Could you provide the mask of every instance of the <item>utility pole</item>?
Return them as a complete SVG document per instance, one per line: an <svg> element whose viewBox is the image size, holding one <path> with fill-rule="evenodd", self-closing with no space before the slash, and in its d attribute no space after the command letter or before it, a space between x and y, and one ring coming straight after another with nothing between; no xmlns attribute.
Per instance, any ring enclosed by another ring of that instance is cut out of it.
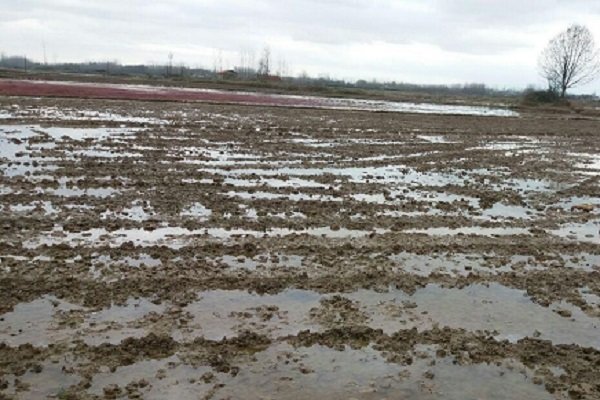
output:
<svg viewBox="0 0 600 400"><path fill-rule="evenodd" d="M24 56L24 72L27 73L27 56Z"/></svg>

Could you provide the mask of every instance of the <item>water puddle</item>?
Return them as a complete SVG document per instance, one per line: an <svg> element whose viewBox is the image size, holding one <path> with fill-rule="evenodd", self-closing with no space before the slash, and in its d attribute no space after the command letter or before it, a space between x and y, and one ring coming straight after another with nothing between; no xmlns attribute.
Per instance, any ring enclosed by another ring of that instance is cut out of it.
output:
<svg viewBox="0 0 600 400"><path fill-rule="evenodd" d="M348 178L351 183L366 183L371 182L390 183L402 185L445 186L455 184L464 184L466 177L460 177L451 173L425 172L420 172L413 169L401 166L386 166L384 167L334 167L312 168L313 167L301 168L285 167L274 169L256 169L252 168L244 169L212 169L204 168L199 171L226 176L255 175L262 177L285 175L293 177L302 176L313 176L332 175Z"/></svg>
<svg viewBox="0 0 600 400"><path fill-rule="evenodd" d="M87 393L102 397L108 392L113 393L117 391L119 398L128 396L125 387L129 385L134 388L132 393L136 393L138 397L151 400L172 399L188 399L209 398L213 385L200 379L206 373L212 373L212 368L205 366L195 368L182 362L178 356L172 356L161 360L145 360L117 368L115 372L103 371L94 375L91 385Z"/></svg>
<svg viewBox="0 0 600 400"><path fill-rule="evenodd" d="M80 141L88 139L103 140L112 137L126 138L143 130L140 128L108 128L104 127L94 128L84 128L80 127L76 128L60 127L38 127L36 129L49 136L56 141L67 139Z"/></svg>
<svg viewBox="0 0 600 400"><path fill-rule="evenodd" d="M283 179L267 178L252 179L244 179L228 178L224 179L224 185L232 185L238 187L246 187L263 186L275 188L327 188L330 186L313 181L291 177L293 178Z"/></svg>
<svg viewBox="0 0 600 400"><path fill-rule="evenodd" d="M587 207L591 206L592 210L588 211L594 213L600 213L600 198L596 197L586 196L576 196L564 199L552 206L554 207L558 207L563 209L567 211L579 211L576 209L582 207Z"/></svg>
<svg viewBox="0 0 600 400"><path fill-rule="evenodd" d="M355 110L378 111L398 112L407 113L434 114L497 116L507 117L512 116L518 116L518 113L508 109L491 108L480 106L446 105L442 104L401 102L397 102L373 100L354 99L346 98L313 98L322 104L323 109L324 108Z"/></svg>
<svg viewBox="0 0 600 400"><path fill-rule="evenodd" d="M159 314L164 311L164 306L155 305L146 299L135 299L131 298L123 305L115 305L98 311L94 311L59 300L52 296L45 296L39 299L26 303L21 303L15 306L13 311L3 314L0 323L0 340L10 346L18 346L22 344L30 343L34 346L45 346L68 341L78 338L91 345L98 345L102 343L109 343L118 344L124 339L130 337L141 337L148 333L146 329L135 323L150 313Z"/></svg>
<svg viewBox="0 0 600 400"><path fill-rule="evenodd" d="M137 202L135 202L129 207L124 208L119 211L106 210L106 211L100 214L100 219L104 220L106 219L113 218L124 219L139 222L145 221L150 219L155 213L151 207L141 205Z"/></svg>
<svg viewBox="0 0 600 400"><path fill-rule="evenodd" d="M216 393L222 398L264 399L271 398L286 400L305 398L324 398L336 400L357 399L365 400L384 399L431 399L457 400L472 399L511 400L517 398L546 400L554 399L543 387L532 383L533 373L514 361L507 365L459 365L450 357L440 358L430 355L433 351L418 345L413 352L421 354L409 367L386 362L380 353L369 347L358 349L345 348L342 352L319 345L297 348L284 344L277 344L262 352L255 355L255 361L242 367L236 377L224 382L225 386Z"/></svg>
<svg viewBox="0 0 600 400"><path fill-rule="evenodd" d="M531 301L524 291L510 288L494 283L488 285L474 284L461 289L453 288L445 288L435 284L430 284L410 295L392 288L387 293L377 293L367 290L361 290L343 296L359 303L361 310L370 317L369 326L391 334L399 330L415 327L421 330L427 330L436 325L454 328L463 328L469 331L490 331L496 337L514 342L525 337L539 337L551 341L556 344L576 344L586 347L600 348L600 324L597 319L588 316L579 309L566 303L556 303L549 307L543 307ZM559 309L565 309L571 311L572 318L565 318L554 311Z"/></svg>
<svg viewBox="0 0 600 400"><path fill-rule="evenodd" d="M10 211L14 213L27 213L27 214L40 212L47 216L53 214L57 214L60 210L55 207L51 202L47 201L37 201L26 204L13 204L9 205Z"/></svg>
<svg viewBox="0 0 600 400"><path fill-rule="evenodd" d="M342 143L335 141L327 141L315 139L303 138L296 138L289 140L289 142L303 145L308 147L319 148L325 148L337 146L342 145Z"/></svg>
<svg viewBox="0 0 600 400"><path fill-rule="evenodd" d="M3 376L6 378L8 385L7 389L0 391L0 396L4 394L9 395L13 395L20 399L37 399L60 398L61 393L67 388L78 383L82 379L78 376L65 372L66 369L74 363L70 359L68 363L63 360L54 360L55 362L44 361L20 376L9 375ZM17 385L16 379L18 378L19 384Z"/></svg>
<svg viewBox="0 0 600 400"><path fill-rule="evenodd" d="M517 220L522 219L529 220L533 218L535 214L535 210L522 206L513 205L509 205L501 203L494 203L494 205L490 208L482 210L480 217L476 217L476 219L495 220Z"/></svg>
<svg viewBox="0 0 600 400"><path fill-rule="evenodd" d="M107 245L113 247L118 247L125 243L130 242L137 246L153 246L164 245L176 249L183 247L188 244L194 239L209 239L214 238L224 240L245 236L258 237L274 237L294 235L304 235L321 236L334 239L348 239L359 238L376 234L382 234L389 231L385 229L377 228L370 231L345 229L334 229L330 227L309 228L298 230L283 228L277 228L261 231L242 229L208 228L194 230L178 227L163 227L152 230L136 229L121 229L109 232L104 228L95 228L81 232L66 232L59 227L42 236L24 241L23 247L33 249L45 245L49 246L63 244L71 246L100 246Z"/></svg>
<svg viewBox="0 0 600 400"><path fill-rule="evenodd" d="M0 119L12 119L35 118L36 120L43 119L53 121L103 121L159 125L165 124L169 121L151 117L144 117L125 115L110 111L104 111L77 109L62 107L27 107L26 109L20 108L12 108L8 110L0 110Z"/></svg>
<svg viewBox="0 0 600 400"><path fill-rule="evenodd" d="M587 287L580 288L579 291L583 299L585 300L588 305L600 310L600 296L596 294L594 294L593 290L586 286Z"/></svg>
<svg viewBox="0 0 600 400"><path fill-rule="evenodd" d="M144 298L135 299L131 298L123 305L113 305L110 307L88 313L84 318L82 323L78 327L76 334L87 344L93 346L97 346L103 343L118 344L123 340L130 337L137 338L145 336L149 333L149 326L142 323L143 318L149 315L161 315L165 310L165 305L157 305Z"/></svg>
<svg viewBox="0 0 600 400"><path fill-rule="evenodd" d="M556 344L567 344L574 343L586 347L600 348L600 324L597 319L591 318L578 309L567 304L561 304L561 308L567 308L573 315L572 319L562 317L551 309L543 307L532 302L523 291L492 283L487 286L479 285L471 285L461 289L446 289L436 285L429 285L425 288L417 291L410 299L418 306L414 310L417 314L425 312L428 319L441 325L456 328L462 328L473 331L485 330L498 332L497 337L501 339L507 339L513 342L525 337L534 337L537 331L542 339L550 340Z"/></svg>
<svg viewBox="0 0 600 400"><path fill-rule="evenodd" d="M600 270L600 254L578 253L574 255L562 255L561 257L564 261L564 266L568 268L581 269L587 271Z"/></svg>
<svg viewBox="0 0 600 400"><path fill-rule="evenodd" d="M144 267L156 267L162 264L161 260L153 257L145 253L141 253L134 257L113 258L107 255L97 255L96 253L93 263L94 272L96 272L100 266L105 265L127 265L131 267L137 268Z"/></svg>
<svg viewBox="0 0 600 400"><path fill-rule="evenodd" d="M441 144L445 144L456 143L456 142L451 141L444 136L440 135L417 135L417 138L429 143Z"/></svg>
<svg viewBox="0 0 600 400"><path fill-rule="evenodd" d="M13 177L20 176L24 176L45 171L56 169L57 168L50 163L58 160L51 157L42 157L44 151L55 147L54 143L43 142L39 140L32 142L34 138L39 139L39 132L33 127L17 125L0 125L0 160L5 159L9 163L0 163L0 168L5 176Z"/></svg>
<svg viewBox="0 0 600 400"><path fill-rule="evenodd" d="M447 227L440 227L421 229L411 229L404 232L410 233L425 234L435 236L446 236L467 235L490 236L500 236L523 235L530 235L530 232L528 228L509 227L487 227L472 226L468 227L451 228Z"/></svg>
<svg viewBox="0 0 600 400"><path fill-rule="evenodd" d="M185 217L189 217L201 220L207 220L212 214L212 210L209 209L203 206L201 203L195 202L190 206L182 211L180 215Z"/></svg>
<svg viewBox="0 0 600 400"><path fill-rule="evenodd" d="M77 197L88 196L92 197L105 198L110 197L121 192L114 188L107 187L105 188L87 188L83 189L76 187L72 187L62 186L55 189L38 189L42 193L49 193L57 196L66 197Z"/></svg>
<svg viewBox="0 0 600 400"><path fill-rule="evenodd" d="M592 220L585 223L571 223L563 225L559 229L548 231L557 236L575 241L595 243L596 244L600 244L600 221L596 220Z"/></svg>
<svg viewBox="0 0 600 400"><path fill-rule="evenodd" d="M260 191L245 192L241 191L228 191L226 195L239 198L246 200L267 200L284 199L295 202L304 201L336 202L340 202L344 199L336 196L315 194L293 193L275 193Z"/></svg>
<svg viewBox="0 0 600 400"><path fill-rule="evenodd" d="M252 258L240 256L225 255L216 260L221 263L224 264L230 268L237 269L244 269L255 270L258 268L301 268L304 258L304 257L296 255L274 254L271 255L267 254L262 254Z"/></svg>
<svg viewBox="0 0 600 400"><path fill-rule="evenodd" d="M213 340L220 340L224 337L230 337L237 336L239 332L248 329L274 337L279 337L296 334L302 330L311 329L315 330L317 326L309 320L309 309L319 306L320 295L312 291L288 289L280 293L273 295L259 295L237 290L218 290L203 292L199 294L200 299L184 307L183 311L191 314L193 318L179 334L183 340L187 338L191 339L200 336Z"/></svg>
<svg viewBox="0 0 600 400"><path fill-rule="evenodd" d="M395 254L387 257L396 264L399 271L407 272L421 276L428 276L434 273L441 273L455 275L467 275L473 272L498 272L510 269L507 268L497 269L492 269L484 264L484 258L480 255L457 254L423 255L404 252L399 254Z"/></svg>
<svg viewBox="0 0 600 400"><path fill-rule="evenodd" d="M500 184L495 184L491 186L498 190L511 189L521 193L544 192L558 191L567 187L564 184L540 179L512 178L514 179L509 179Z"/></svg>
<svg viewBox="0 0 600 400"><path fill-rule="evenodd" d="M494 142L486 144L480 146L468 148L467 151L472 150L478 150L501 151L509 151L529 149L536 149L540 146L536 145L532 145L532 143L512 142Z"/></svg>
<svg viewBox="0 0 600 400"><path fill-rule="evenodd" d="M77 311L83 308L60 300L53 296L46 296L30 302L17 304L12 311L2 315L0 322L0 341L10 346L18 346L24 344L30 343L34 346L47 346L51 343L54 343L71 339L72 332L59 329L54 317L57 312L64 312Z"/></svg>

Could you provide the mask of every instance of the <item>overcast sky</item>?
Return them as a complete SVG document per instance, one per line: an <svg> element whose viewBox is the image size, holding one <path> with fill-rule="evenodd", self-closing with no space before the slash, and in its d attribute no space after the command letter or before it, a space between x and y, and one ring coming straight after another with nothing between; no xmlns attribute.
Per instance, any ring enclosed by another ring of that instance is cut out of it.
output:
<svg viewBox="0 0 600 400"><path fill-rule="evenodd" d="M482 82L495 87L522 87L528 84L545 85L537 72L537 56L549 39L574 22L587 25L600 44L600 0L592 0L257 0L3 0L0 15L0 50L6 54L22 54L43 61L45 45L47 62L113 60L125 63L166 63L170 51L176 63L212 68L219 63L224 69L238 65L243 54L258 60L261 49L269 45L276 69L283 59L290 73L296 75L304 71L314 76L323 75L344 79L372 79L424 83L449 83ZM600 80L585 87L583 91L600 93Z"/></svg>

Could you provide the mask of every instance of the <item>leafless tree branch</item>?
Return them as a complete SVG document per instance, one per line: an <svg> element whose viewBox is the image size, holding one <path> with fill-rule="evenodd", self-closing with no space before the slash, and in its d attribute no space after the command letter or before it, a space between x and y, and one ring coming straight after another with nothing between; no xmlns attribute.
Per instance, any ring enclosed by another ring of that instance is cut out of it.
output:
<svg viewBox="0 0 600 400"><path fill-rule="evenodd" d="M563 98L568 89L582 84L588 83L595 79L600 72L600 56L591 33L587 27L575 24L551 40L540 56L539 63L540 73L548 82L550 89L559 93Z"/></svg>

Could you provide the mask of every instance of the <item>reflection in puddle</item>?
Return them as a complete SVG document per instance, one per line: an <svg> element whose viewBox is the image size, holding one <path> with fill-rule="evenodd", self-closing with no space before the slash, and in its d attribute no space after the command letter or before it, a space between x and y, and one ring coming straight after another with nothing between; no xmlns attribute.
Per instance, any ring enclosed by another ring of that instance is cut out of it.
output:
<svg viewBox="0 0 600 400"><path fill-rule="evenodd" d="M441 144L456 143L449 140L444 136L440 135L417 135L418 138L424 141L431 143L439 143Z"/></svg>
<svg viewBox="0 0 600 400"><path fill-rule="evenodd" d="M583 242L588 242L600 244L600 221L595 221L593 220L586 223L579 224L575 223L565 224L558 229L550 231L554 235L568 239Z"/></svg>
<svg viewBox="0 0 600 400"><path fill-rule="evenodd" d="M200 378L206 373L211 373L213 369L205 365L197 368L184 364L176 355L160 360L146 360L137 362L133 364L117 368L115 372L101 372L94 375L91 386L86 392L98 396L103 396L105 393L104 388L110 388L127 398L127 393L138 393L138 398L151 399L192 399L205 398L209 396L212 385L204 382ZM129 391L124 388L128 385L131 389Z"/></svg>
<svg viewBox="0 0 600 400"><path fill-rule="evenodd" d="M124 264L133 267L137 268L142 267L155 267L161 265L161 260L144 253L140 253L135 257L127 257L112 259L112 256L101 255L96 257L93 262L95 268L103 264L114 265Z"/></svg>
<svg viewBox="0 0 600 400"><path fill-rule="evenodd" d="M328 188L328 186L317 182L305 179L296 178L280 179L270 178L248 179L227 178L223 181L227 185L232 185L238 187L244 187L265 186L275 188Z"/></svg>
<svg viewBox="0 0 600 400"><path fill-rule="evenodd" d="M40 211L47 215L55 214L59 212L59 211L51 202L47 201L39 201L26 204L14 204L10 205L10 211L17 213L28 213Z"/></svg>
<svg viewBox="0 0 600 400"><path fill-rule="evenodd" d="M47 346L48 344L66 340L71 338L71 333L59 329L54 318L55 313L62 312L68 312L82 308L62 301L53 296L45 296L41 298L30 302L17 304L12 311L2 315L2 320L0 320L0 342L5 343L10 346L18 346L22 344L30 343L34 346Z"/></svg>
<svg viewBox="0 0 600 400"><path fill-rule="evenodd" d="M482 211L482 217L485 219L531 219L534 212L533 210L522 206L511 205L507 205L502 203L495 203L492 207Z"/></svg>
<svg viewBox="0 0 600 400"><path fill-rule="evenodd" d="M122 114L117 112L80 109L61 107L30 107L26 109L17 108L13 108L9 110L0 110L0 119L7 119L11 118L18 119L26 118L45 119L53 121L108 121L128 123L159 124L163 124L168 121L150 117L142 117Z"/></svg>
<svg viewBox="0 0 600 400"><path fill-rule="evenodd" d="M565 209L567 211L577 211L577 208L582 207L582 206L587 207L592 206L593 209L588 212L599 213L600 211L600 197L582 196L575 196L568 198L564 199L557 203L555 206Z"/></svg>
<svg viewBox="0 0 600 400"><path fill-rule="evenodd" d="M10 346L17 346L29 343L35 346L47 346L80 338L86 343L93 345L104 343L111 343L116 344L128 337L141 337L148 333L145 328L137 326L134 322L151 313L158 314L164 312L164 306L156 305L146 299L136 299L130 298L125 305L113 305L98 311L94 311L59 300L51 296L44 297L27 303L22 303L15 306L13 311L2 315L3 319L0 323L0 340Z"/></svg>
<svg viewBox="0 0 600 400"><path fill-rule="evenodd" d="M36 399L59 398L64 389L76 384L82 379L78 376L65 372L66 367L72 363L65 363L65 360L53 360L56 362L45 362L38 364L36 371L28 370L24 375L17 377L12 375L4 376L7 380L8 384L8 388L4 391L0 391L0 397L4 394L15 395L20 399ZM16 382L17 378L20 383L17 391ZM24 390L24 385L27 389Z"/></svg>
<svg viewBox="0 0 600 400"><path fill-rule="evenodd" d="M264 200L285 199L291 201L309 201L332 202L340 202L344 200L339 197L327 195L294 193L288 194L289 193L283 194L257 191L249 192L238 192L230 191L225 194L231 197L236 197L247 200L251 200L260 199Z"/></svg>
<svg viewBox="0 0 600 400"><path fill-rule="evenodd" d="M575 343L585 347L600 348L600 326L596 320L587 316L581 311L567 304L561 305L562 308L569 307L574 319L564 318L551 310L534 303L527 297L524 291L509 288L493 283L487 286L479 285L471 285L462 289L444 289L434 284L416 292L410 299L417 304L416 312L426 312L427 317L443 326L462 328L473 331L484 330L498 332L497 337L515 341L527 336L533 337L536 331L540 332L542 339L550 340L554 343Z"/></svg>
<svg viewBox="0 0 600 400"><path fill-rule="evenodd" d="M377 228L370 231L343 229L334 229L330 227L309 228L298 230L283 228L274 228L263 231L241 229L209 228L193 230L179 227L163 227L152 230L136 229L120 229L110 232L103 228L96 228L81 232L67 232L59 228L33 239L25 240L22 246L32 249L45 245L49 246L63 244L71 246L79 246L84 245L96 247L106 245L113 247L118 247L125 243L130 242L137 246L149 246L164 245L176 249L186 246L193 240L217 238L222 240L246 236L259 237L271 237L295 235L303 235L320 236L335 239L344 239L357 238L389 232L385 229Z"/></svg>
<svg viewBox="0 0 600 400"><path fill-rule="evenodd" d="M570 268L581 269L587 271L600 270L600 254L580 253L575 254L577 255L562 255L561 259L563 259L565 263L565 267Z"/></svg>
<svg viewBox="0 0 600 400"><path fill-rule="evenodd" d="M348 178L350 182L361 183L372 181L377 181L382 183L411 184L429 186L444 186L454 184L461 184L465 179L450 173L426 172L420 172L413 169L401 166L386 166L384 167L346 167L298 168L284 167L276 169L256 169L252 168L244 169L200 169L200 171L227 176L232 176L249 175L253 174L263 177L283 175L287 175L292 177L303 176L317 176L329 174Z"/></svg>
<svg viewBox="0 0 600 400"><path fill-rule="evenodd" d="M399 270L422 276L428 276L434 272L450 274L467 275L474 271L487 272L493 271L484 265L483 257L480 255L458 254L423 255L404 252L403 253L391 255L389 259L394 262ZM507 267L502 269L493 269L494 273L502 270L507 270Z"/></svg>
<svg viewBox="0 0 600 400"><path fill-rule="evenodd" d="M577 344L581 346L600 348L600 325L597 320L588 316L580 310L566 303L557 303L548 308L535 303L522 291L494 283L487 285L473 284L461 289L447 288L432 284L418 290L412 295L393 289L383 293L375 293L369 290L361 290L343 296L360 303L361 308L370 318L368 325L373 328L380 329L389 334L414 327L420 330L430 329L434 326L457 328L463 328L469 331L487 331L500 340L505 339L515 342L522 338L539 336L556 344ZM553 311L560 308L570 310L572 318L566 318Z"/></svg>
<svg viewBox="0 0 600 400"><path fill-rule="evenodd" d="M201 220L205 220L209 218L213 211L205 207L200 203L196 202L181 212L181 216L190 217L196 218Z"/></svg>
<svg viewBox="0 0 600 400"><path fill-rule="evenodd" d="M288 289L278 294L261 296L243 291L229 290L221 290L209 291L200 293L200 299L185 307L182 311L191 313L193 319L181 333L183 337L192 337L203 336L208 339L220 340L224 337L236 336L239 332L248 329L277 337L296 334L300 331L317 327L308 319L310 309L319 305L320 295L314 292L302 290Z"/></svg>
<svg viewBox="0 0 600 400"><path fill-rule="evenodd" d="M75 140L95 139L100 140L113 136L118 136L124 138L134 133L141 131L141 129L137 128L85 128L48 127L44 128L36 128L41 132L48 135L55 140L61 140L65 138Z"/></svg>
<svg viewBox="0 0 600 400"><path fill-rule="evenodd" d="M421 358L415 356L413 364L406 366L386 362L380 353L369 347L339 351L319 345L295 348L285 344L279 344L255 355L255 361L241 368L237 376L228 381L217 393L224 398L264 399L274 397L280 399L323 398L340 400L353 399L431 399L458 400L482 398L493 400L511 400L516 398L539 399L553 399L542 387L531 382L532 373L513 361L509 367L486 365L461 365L454 363L452 357L438 358L432 355ZM425 355L428 349L419 345L415 350ZM519 370L526 371L523 375Z"/></svg>
<svg viewBox="0 0 600 400"><path fill-rule="evenodd" d="M530 235L529 229L525 228L509 227L496 227L490 228L474 226L468 227L452 228L444 227L440 227L421 229L413 229L405 231L408 233L424 234L438 236L436 235L444 236L448 235L450 236L462 234L463 235L497 236L520 235Z"/></svg>
<svg viewBox="0 0 600 400"><path fill-rule="evenodd" d="M107 187L81 188L75 186L69 185L69 179L65 177L58 178L59 187L46 189L37 187L36 192L40 194L47 193L63 197L77 197L86 196L106 198L121 192L115 188Z"/></svg>

